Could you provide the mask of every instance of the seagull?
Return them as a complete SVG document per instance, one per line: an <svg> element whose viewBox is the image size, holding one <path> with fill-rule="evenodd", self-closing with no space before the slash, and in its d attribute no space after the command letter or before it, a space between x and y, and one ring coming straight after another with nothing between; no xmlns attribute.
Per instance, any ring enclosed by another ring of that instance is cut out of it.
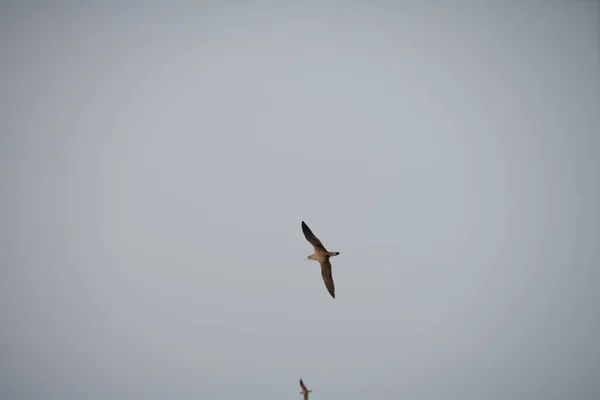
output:
<svg viewBox="0 0 600 400"><path fill-rule="evenodd" d="M308 400L308 393L312 392L312 390L308 390L304 384L301 378L300 381L300 385L302 389L302 392L299 393L304 396L304 400Z"/></svg>
<svg viewBox="0 0 600 400"><path fill-rule="evenodd" d="M319 239L315 236L307 225L302 220L302 228L305 238L313 245L315 253L307 257L305 260L316 260L320 262L322 275L326 287L331 296L335 299L335 293L334 284L332 276L331 265L329 258L341 254L338 252L329 252L323 245Z"/></svg>

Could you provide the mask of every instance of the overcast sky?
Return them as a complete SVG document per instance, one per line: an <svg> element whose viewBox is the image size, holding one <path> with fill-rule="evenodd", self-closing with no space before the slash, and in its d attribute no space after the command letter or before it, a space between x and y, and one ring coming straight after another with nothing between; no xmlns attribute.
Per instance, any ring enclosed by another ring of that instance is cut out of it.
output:
<svg viewBox="0 0 600 400"><path fill-rule="evenodd" d="M300 1L249 7L233 2L192 7L0 5L0 398L9 400L206 399L299 399L299 377L312 389L311 399L594 400L600 398L600 251L600 3L556 0L544 2L479 2L415 2L313 5ZM337 257L332 259L336 300L326 292L317 261L303 261L313 250L300 231L303 219Z"/></svg>

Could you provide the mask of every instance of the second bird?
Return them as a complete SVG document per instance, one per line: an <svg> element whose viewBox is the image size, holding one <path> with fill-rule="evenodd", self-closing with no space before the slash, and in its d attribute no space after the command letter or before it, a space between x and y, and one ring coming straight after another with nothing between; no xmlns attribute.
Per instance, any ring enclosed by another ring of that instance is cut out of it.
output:
<svg viewBox="0 0 600 400"><path fill-rule="evenodd" d="M309 393L313 391L312 390L308 390L304 383L303 382L301 378L300 380L300 385L302 389L302 393L301 391L300 394L303 395L304 400L308 400Z"/></svg>
<svg viewBox="0 0 600 400"><path fill-rule="evenodd" d="M302 229L305 237L314 248L315 253L307 257L307 260L316 260L320 262L322 275L326 288L333 298L335 298L335 290L333 281L331 264L329 260L330 257L339 255L339 252L329 252L323 245L319 239L315 236L307 225L302 220Z"/></svg>

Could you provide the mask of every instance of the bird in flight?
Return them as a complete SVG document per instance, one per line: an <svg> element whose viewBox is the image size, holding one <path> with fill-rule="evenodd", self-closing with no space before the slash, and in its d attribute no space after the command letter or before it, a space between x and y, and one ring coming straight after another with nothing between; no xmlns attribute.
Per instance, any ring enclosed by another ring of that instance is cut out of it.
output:
<svg viewBox="0 0 600 400"><path fill-rule="evenodd" d="M299 393L304 396L304 400L308 400L308 394L313 391L312 390L308 390L304 384L301 378L300 381L300 385L302 389L302 392Z"/></svg>
<svg viewBox="0 0 600 400"><path fill-rule="evenodd" d="M341 254L338 252L329 252L323 245L319 239L315 236L307 225L302 220L302 229L305 237L314 248L315 253L307 257L306 260L315 260L320 262L322 275L326 287L331 296L335 299L335 290L333 281L331 264L329 258Z"/></svg>

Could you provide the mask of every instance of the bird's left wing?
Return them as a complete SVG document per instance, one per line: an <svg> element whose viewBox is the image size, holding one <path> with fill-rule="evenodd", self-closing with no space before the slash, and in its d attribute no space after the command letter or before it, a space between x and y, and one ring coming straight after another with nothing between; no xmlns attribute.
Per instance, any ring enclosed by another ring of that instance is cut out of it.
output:
<svg viewBox="0 0 600 400"><path fill-rule="evenodd" d="M300 385L303 390L306 391L307 389L302 380L301 378L300 381Z"/></svg>
<svg viewBox="0 0 600 400"><path fill-rule="evenodd" d="M305 238L312 244L315 249L316 252L318 248L319 249L325 251L327 250L325 248L319 239L314 235L310 229L305 223L306 222L302 221L302 228Z"/></svg>

